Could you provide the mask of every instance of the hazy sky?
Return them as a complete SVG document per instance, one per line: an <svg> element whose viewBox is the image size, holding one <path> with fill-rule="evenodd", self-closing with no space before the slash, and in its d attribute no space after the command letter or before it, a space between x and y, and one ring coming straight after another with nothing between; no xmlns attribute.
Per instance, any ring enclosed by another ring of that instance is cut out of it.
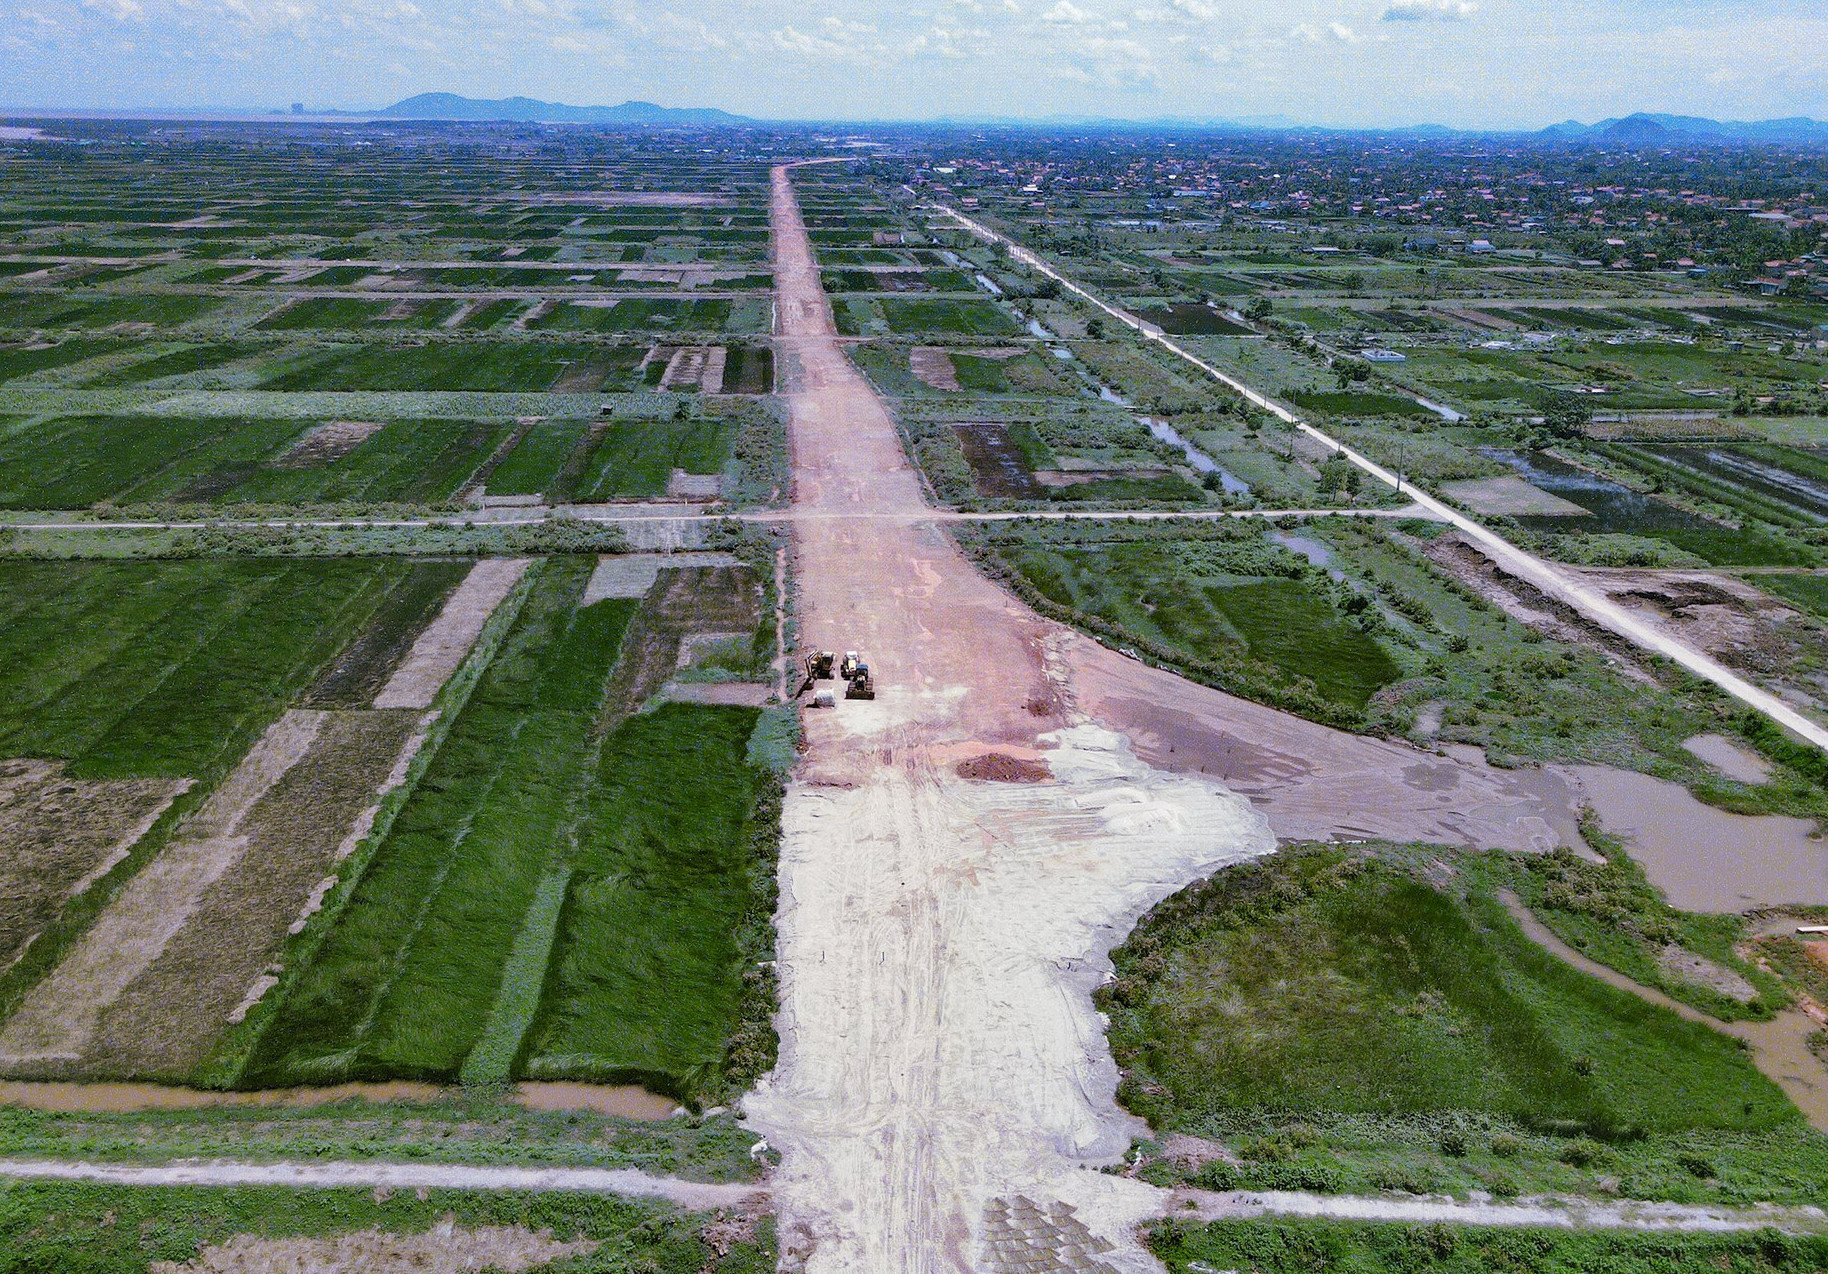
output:
<svg viewBox="0 0 1828 1274"><path fill-rule="evenodd" d="M840 4L778 0L0 0L0 106L66 107L311 105L362 109L433 89L489 97L522 94L579 104L609 104L633 98L779 118L923 118L941 114L1286 115L1307 123L1537 125L1571 117L1587 120L1642 109L1745 118L1828 113L1828 2L1816 0L956 0Z"/></svg>

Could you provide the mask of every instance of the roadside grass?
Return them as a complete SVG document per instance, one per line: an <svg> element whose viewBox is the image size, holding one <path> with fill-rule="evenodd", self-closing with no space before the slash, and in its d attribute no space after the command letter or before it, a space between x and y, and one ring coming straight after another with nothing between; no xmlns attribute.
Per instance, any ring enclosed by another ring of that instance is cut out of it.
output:
<svg viewBox="0 0 1828 1274"><path fill-rule="evenodd" d="M770 819L756 820L757 803L770 781L746 759L759 714L753 709L671 705L626 720L605 744L573 861L575 870L560 929L560 950L533 1038L527 1075L640 1083L693 1104L743 1090L773 1058L731 1058L731 1042L743 1020L745 985L756 978L753 930L767 931L772 912L775 829Z"/></svg>
<svg viewBox="0 0 1828 1274"><path fill-rule="evenodd" d="M1796 1128L1802 1118L1780 1091L1753 1068L1736 1042L1580 973L1529 941L1467 863L1431 854L1354 852L1326 847L1303 849L1220 873L1157 906L1114 955L1118 979L1100 993L1115 1056L1126 1071L1119 1098L1163 1131L1189 1131L1240 1113L1418 1115L1465 1111L1501 1116L1533 1128L1615 1139L1710 1130L1761 1132Z"/></svg>
<svg viewBox="0 0 1828 1274"><path fill-rule="evenodd" d="M730 460L740 425L728 418L699 417L680 420L640 420L618 419L604 428L586 459L570 495L581 503L665 495L673 468L704 475L721 473Z"/></svg>
<svg viewBox="0 0 1828 1274"><path fill-rule="evenodd" d="M556 480L591 429L591 423L582 419L538 423L529 428L515 447L489 475L485 492L490 495L556 495Z"/></svg>
<svg viewBox="0 0 1828 1274"><path fill-rule="evenodd" d="M1298 1217L1269 1220L1198 1222L1171 1220L1156 1223L1148 1234L1149 1249L1176 1274L1191 1270L1230 1270L1264 1274L1301 1274L1322 1270L1354 1274L1415 1274L1418 1270L1457 1274L1497 1270L1528 1274L1775 1274L1828 1268L1828 1237L1786 1235L1774 1229L1734 1234L1571 1230L1559 1228L1512 1228L1328 1221Z"/></svg>
<svg viewBox="0 0 1828 1274"><path fill-rule="evenodd" d="M733 1113L644 1122L586 1110L541 1110L522 1105L501 1087L447 1088L431 1099L373 1100L358 1095L312 1104L261 1104L206 1106L184 1110L44 1112L17 1106L0 1106L0 1155L152 1164L174 1160L234 1158L257 1162L363 1160L629 1168L696 1181L733 1182L755 1180L766 1166L748 1153L756 1140Z"/></svg>
<svg viewBox="0 0 1828 1274"><path fill-rule="evenodd" d="M357 1189L294 1190L281 1188L135 1187L80 1183L19 1182L0 1186L0 1268L11 1274L81 1269L99 1274L141 1274L153 1262L189 1263L205 1249L244 1235L273 1240L334 1236L374 1230L404 1238L427 1233L447 1220L462 1228L515 1226L562 1241L585 1238L600 1244L589 1255L572 1255L561 1264L568 1274L639 1270L662 1274L760 1274L775 1267L772 1226L733 1240L722 1224L714 1244L706 1229L714 1216L682 1212L666 1204L597 1194L431 1191L424 1194ZM254 1259L294 1268L293 1260L311 1260L299 1249ZM407 1259L431 1258L424 1250Z"/></svg>
<svg viewBox="0 0 1828 1274"><path fill-rule="evenodd" d="M254 1049L243 1082L252 1086L369 1077L454 1078L481 1035L523 920L548 866L569 842L578 790L590 755L595 714L634 603L613 601L575 608L595 561L580 557L554 559L543 569L503 646L379 849L347 906Z"/></svg>
<svg viewBox="0 0 1828 1274"><path fill-rule="evenodd" d="M1828 577L1814 575L1771 574L1757 576L1754 581L1759 588L1778 595L1817 617L1828 616Z"/></svg>

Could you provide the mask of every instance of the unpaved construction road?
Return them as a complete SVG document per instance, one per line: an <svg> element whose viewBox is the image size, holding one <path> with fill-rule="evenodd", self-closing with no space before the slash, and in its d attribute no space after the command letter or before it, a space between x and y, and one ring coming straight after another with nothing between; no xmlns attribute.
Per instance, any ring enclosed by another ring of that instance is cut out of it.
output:
<svg viewBox="0 0 1828 1274"><path fill-rule="evenodd" d="M1114 1105L1117 1075L1089 996L1108 968L1103 955L1156 900L1221 866L1271 851L1278 835L1368 835L1523 847L1553 843L1567 810L1496 771L1318 727L1154 671L1038 617L974 570L927 506L888 412L841 351L786 168L773 176L780 368L789 405L795 489L794 552L801 637L808 648L863 651L877 678L879 698L806 713L808 750L785 803L779 923L781 1062L744 1110L785 1156L775 1181L785 1268L818 1271L1156 1270L1132 1233L1167 1197L1145 1184L1087 1170L1119 1158L1139 1125ZM1258 809L1220 781L1254 789Z"/></svg>

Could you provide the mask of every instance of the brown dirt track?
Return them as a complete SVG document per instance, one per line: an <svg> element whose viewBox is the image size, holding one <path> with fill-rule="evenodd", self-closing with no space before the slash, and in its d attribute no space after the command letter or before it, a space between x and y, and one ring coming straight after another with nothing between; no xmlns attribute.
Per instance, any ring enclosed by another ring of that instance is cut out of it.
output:
<svg viewBox="0 0 1828 1274"><path fill-rule="evenodd" d="M785 1269L939 1271L1157 1268L1130 1232L1166 1198L1142 1184L1080 1170L1121 1156L1138 1125L1114 1106L1116 1077L1089 994L1107 968L1102 955L1155 900L1223 865L1269 851L1275 836L1375 836L1526 847L1553 842L1566 810L1494 770L1325 729L1154 671L1040 618L978 573L934 520L887 409L843 355L785 168L774 174L779 370L790 408L798 614L806 647L862 651L878 679L878 699L805 714L808 749L784 809L780 927L782 1061L745 1110L785 1155L777 1180ZM1051 1220L1013 1239L1001 1221L1029 1203ZM1109 1247L1087 1266L1068 1251L1087 1232ZM960 776L1020 770L1040 780L1013 784ZM1261 813L1219 784L1248 789Z"/></svg>

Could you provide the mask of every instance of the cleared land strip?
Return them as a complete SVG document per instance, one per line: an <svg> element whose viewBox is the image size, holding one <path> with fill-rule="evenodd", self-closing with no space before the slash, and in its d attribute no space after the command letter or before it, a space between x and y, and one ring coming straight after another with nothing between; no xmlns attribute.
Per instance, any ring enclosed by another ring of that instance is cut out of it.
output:
<svg viewBox="0 0 1828 1274"><path fill-rule="evenodd" d="M1651 627L1614 601L1464 515L1308 423L1259 392L1194 355L1137 316L1098 297L1060 273L1034 253L996 231L945 206L932 203L930 208L955 220L975 235L1006 246L1014 259L1039 272L1237 392L1249 402L1292 425L1390 487L1410 494L1427 515L1453 525L1503 570L1527 582L1645 650L1670 659L1819 748L1828 751L1828 730L1706 655Z"/></svg>
<svg viewBox="0 0 1828 1274"><path fill-rule="evenodd" d="M0 1178L19 1180L64 1180L135 1186L260 1186L325 1189L374 1187L398 1190L433 1189L608 1193L664 1199L694 1210L741 1206L767 1198L760 1186L693 1182L626 1169L486 1167L419 1163L345 1162L302 1164L222 1161L154 1166L98 1164L49 1160L0 1160Z"/></svg>
<svg viewBox="0 0 1828 1274"><path fill-rule="evenodd" d="M1504 1203L1483 1199L1330 1195L1290 1191L1237 1191L1221 1193L1187 1190L1176 1191L1174 1213L1207 1221L1299 1217L1357 1221L1465 1224L1488 1226L1698 1232L1753 1231L1774 1228L1793 1233L1828 1232L1828 1214L1818 1207L1778 1207L1767 1205L1739 1208L1625 1200L1602 1200L1573 1196L1535 1196Z"/></svg>

